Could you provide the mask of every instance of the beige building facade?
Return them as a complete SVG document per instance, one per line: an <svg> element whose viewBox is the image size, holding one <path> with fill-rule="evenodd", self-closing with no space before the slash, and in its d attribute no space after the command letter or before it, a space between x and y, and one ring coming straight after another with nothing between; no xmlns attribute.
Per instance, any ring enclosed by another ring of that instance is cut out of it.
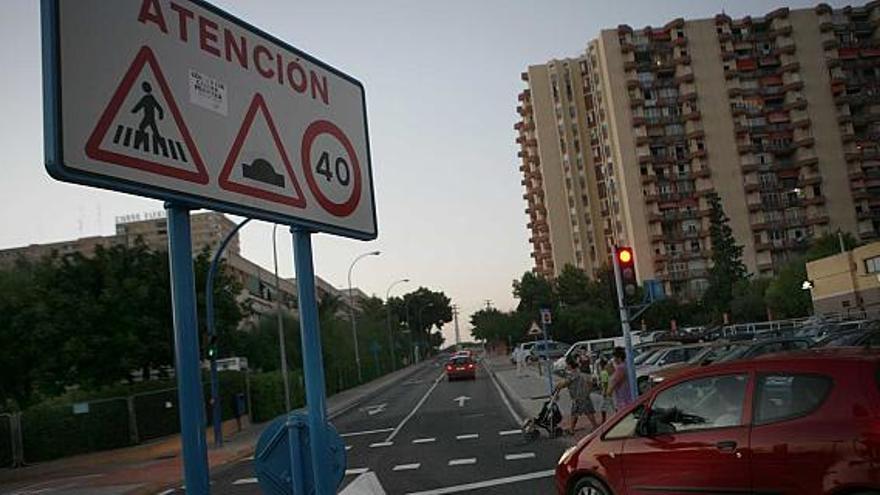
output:
<svg viewBox="0 0 880 495"><path fill-rule="evenodd" d="M880 242L875 242L848 251L807 263L808 280L812 283L811 293L815 313L825 315L839 315L876 318L880 317Z"/></svg>
<svg viewBox="0 0 880 495"><path fill-rule="evenodd" d="M685 299L699 297L707 287L712 248L709 233L709 197L718 194L737 241L744 247L743 260L751 273L767 277L788 260L801 255L815 237L840 229L869 241L880 234L880 38L880 2L861 7L833 9L825 5L799 10L779 9L758 17L732 18L721 14L712 19L689 20L677 19L662 26L636 29L624 25L601 32L585 49L587 92L593 96L585 121L598 140L587 153L597 172L593 177L606 194L598 201L605 244L633 245L639 279L660 279L668 293ZM542 204L549 218L567 192L544 183ZM540 149L544 141L538 120L534 144ZM536 99L531 112L538 115L548 112ZM555 254L557 242L549 243L550 257L566 258ZM544 235L555 242L552 221ZM538 261L549 254L537 251L533 255ZM531 69L527 80L531 91L533 83ZM540 263L535 270L550 275Z"/></svg>

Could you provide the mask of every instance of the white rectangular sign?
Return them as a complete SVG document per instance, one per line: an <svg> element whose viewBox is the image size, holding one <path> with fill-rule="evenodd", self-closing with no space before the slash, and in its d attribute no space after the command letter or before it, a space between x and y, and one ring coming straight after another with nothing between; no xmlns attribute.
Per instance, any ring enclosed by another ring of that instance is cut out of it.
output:
<svg viewBox="0 0 880 495"><path fill-rule="evenodd" d="M132 193L206 208L363 239L375 239L377 231L364 92L362 83L200 0L43 0L43 55L47 170L56 179Z"/></svg>

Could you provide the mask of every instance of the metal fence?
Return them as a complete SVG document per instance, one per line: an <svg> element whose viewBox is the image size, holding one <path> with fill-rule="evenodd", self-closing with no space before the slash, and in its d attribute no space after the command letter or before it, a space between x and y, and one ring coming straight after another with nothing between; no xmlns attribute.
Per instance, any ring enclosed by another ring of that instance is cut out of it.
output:
<svg viewBox="0 0 880 495"><path fill-rule="evenodd" d="M39 462L74 455L135 445L154 439L178 433L180 429L177 388L168 388L124 396L70 403L49 403L39 404L18 413L0 414L0 467L17 467L28 463ZM250 400L243 400L248 392L246 376L229 378L221 389L222 419L226 420L249 413ZM206 383L204 389L206 426L211 423L210 388Z"/></svg>

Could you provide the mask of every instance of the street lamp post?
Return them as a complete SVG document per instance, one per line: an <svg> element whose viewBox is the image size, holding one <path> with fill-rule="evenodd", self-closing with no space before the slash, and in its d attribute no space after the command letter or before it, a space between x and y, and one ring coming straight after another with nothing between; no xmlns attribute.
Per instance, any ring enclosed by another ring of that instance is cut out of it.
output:
<svg viewBox="0 0 880 495"><path fill-rule="evenodd" d="M394 349L394 344L393 335L390 322L390 312L389 299L391 290L397 285L403 283L407 283L410 281L407 277L393 282L388 288L386 292L386 325L389 341L389 354L390 352L392 370L396 370L396 355Z"/></svg>
<svg viewBox="0 0 880 495"><path fill-rule="evenodd" d="M273 247L274 269L274 274L276 294L276 312L279 342L280 356L280 362L284 389L285 409L286 414L291 410L290 391L288 368L286 356L286 347L283 328L283 322L281 302L281 290L279 276L276 234L278 225L276 223L273 227L272 241Z"/></svg>
<svg viewBox="0 0 880 495"><path fill-rule="evenodd" d="M354 307L352 284L352 271L356 263L363 258L369 256L377 256L382 253L379 251L373 251L359 255L353 260L348 271L348 284L349 308L354 346L354 351L356 360L357 374L359 383L363 383L361 362L359 352L356 322Z"/></svg>
<svg viewBox="0 0 880 495"><path fill-rule="evenodd" d="M206 322L209 339L208 352L210 363L211 397L212 407L212 418L215 447L221 447L223 442L222 435L222 422L221 417L222 411L220 401L218 372L217 365L217 338L214 317L214 301L213 292L214 280L222 255L229 243L242 227L251 221L249 217L238 224L224 237L213 256L207 275L205 296L206 310Z"/></svg>

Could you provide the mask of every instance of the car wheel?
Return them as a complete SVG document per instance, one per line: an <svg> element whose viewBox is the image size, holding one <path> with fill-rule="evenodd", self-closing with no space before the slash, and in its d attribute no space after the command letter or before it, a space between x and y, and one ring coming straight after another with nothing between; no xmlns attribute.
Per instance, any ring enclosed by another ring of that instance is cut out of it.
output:
<svg viewBox="0 0 880 495"><path fill-rule="evenodd" d="M594 478L588 477L579 480L570 491L568 495L612 495L612 493L598 480Z"/></svg>

